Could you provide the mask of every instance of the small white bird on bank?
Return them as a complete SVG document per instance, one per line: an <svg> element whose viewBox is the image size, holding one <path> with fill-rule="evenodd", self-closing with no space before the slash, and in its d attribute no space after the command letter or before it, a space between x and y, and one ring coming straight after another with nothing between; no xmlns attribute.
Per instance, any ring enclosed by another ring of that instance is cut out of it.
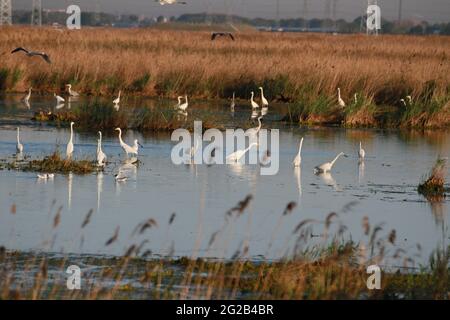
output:
<svg viewBox="0 0 450 320"><path fill-rule="evenodd" d="M122 130L119 128L114 129L119 132L119 139L120 145L125 152L128 158L129 154L135 155L138 156L139 146L142 147L142 145L138 142L137 138L135 141L134 139L134 143L133 147L130 146L125 143L122 139Z"/></svg>
<svg viewBox="0 0 450 320"><path fill-rule="evenodd" d="M117 105L120 103L121 99L121 90L119 90L119 93L117 98L113 100L113 102L116 106Z"/></svg>
<svg viewBox="0 0 450 320"><path fill-rule="evenodd" d="M253 109L257 109L261 107L254 101L254 93L252 90L251 95L251 100L250 98L251 104Z"/></svg>
<svg viewBox="0 0 450 320"><path fill-rule="evenodd" d="M293 162L294 167L299 167L301 166L301 162L302 160L301 155L303 140L305 138L301 138L299 146L298 154L296 156Z"/></svg>
<svg viewBox="0 0 450 320"><path fill-rule="evenodd" d="M261 98L262 106L263 108L267 108L269 105L269 103L267 99L265 98L263 89L264 88L260 87L259 88L261 92Z"/></svg>
<svg viewBox="0 0 450 320"><path fill-rule="evenodd" d="M73 140L73 127L75 123L73 122L71 122L70 127L71 132L70 133L70 137L69 141L67 145L66 152L66 157L67 159L71 159L73 154L74 149Z"/></svg>
<svg viewBox="0 0 450 320"><path fill-rule="evenodd" d="M107 156L105 154L102 150L102 135L101 131L98 132L99 136L97 148L97 165L100 166L105 166L107 160Z"/></svg>
<svg viewBox="0 0 450 320"><path fill-rule="evenodd" d="M71 91L72 85L70 84L66 84L66 85L68 92L69 96L74 97L78 97L79 95L80 94L76 92L72 90Z"/></svg>
<svg viewBox="0 0 450 320"><path fill-rule="evenodd" d="M244 150L238 150L235 152L226 157L227 162L237 162L253 147L259 145L256 143L252 143L249 147Z"/></svg>
<svg viewBox="0 0 450 320"><path fill-rule="evenodd" d="M364 160L365 157L365 153L366 155L364 148L363 150L361 140L359 144L359 148L358 155L360 160Z"/></svg>
<svg viewBox="0 0 450 320"><path fill-rule="evenodd" d="M56 97L57 105L59 105L65 102L65 99L55 93L54 94L55 99Z"/></svg>
<svg viewBox="0 0 450 320"><path fill-rule="evenodd" d="M179 4L187 4L187 2L178 0L155 0L155 2L159 2L161 6L162 5L166 5Z"/></svg>
<svg viewBox="0 0 450 320"><path fill-rule="evenodd" d="M185 95L185 103L181 104L178 108L183 111L187 111L185 110L187 109L189 105L188 101L188 97L189 96Z"/></svg>
<svg viewBox="0 0 450 320"><path fill-rule="evenodd" d="M347 105L345 103L341 96L341 91L339 87L338 89L338 102L339 106L344 107Z"/></svg>
<svg viewBox="0 0 450 320"><path fill-rule="evenodd" d="M124 182L128 180L128 176L125 175L124 172L120 171L116 174L115 175L115 181L118 182Z"/></svg>
<svg viewBox="0 0 450 320"><path fill-rule="evenodd" d="M314 170L316 174L321 173L325 173L330 172L334 164L338 159L340 157L346 154L343 153L345 152L340 152L333 161L325 163L321 165L315 167Z"/></svg>
<svg viewBox="0 0 450 320"><path fill-rule="evenodd" d="M23 152L24 147L23 146L20 141L20 130L18 126L17 129L17 143L16 148L17 154L22 154Z"/></svg>

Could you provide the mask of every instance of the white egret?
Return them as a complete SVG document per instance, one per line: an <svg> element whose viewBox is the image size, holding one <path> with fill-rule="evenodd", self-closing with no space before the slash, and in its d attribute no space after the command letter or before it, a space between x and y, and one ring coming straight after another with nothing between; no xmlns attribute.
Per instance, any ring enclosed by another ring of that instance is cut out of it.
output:
<svg viewBox="0 0 450 320"><path fill-rule="evenodd" d="M18 154L22 154L23 152L24 147L23 146L20 141L20 130L18 126L17 129L17 141L16 150Z"/></svg>
<svg viewBox="0 0 450 320"><path fill-rule="evenodd" d="M22 101L27 104L28 104L29 100L31 96L32 88L30 87L27 94L22 98Z"/></svg>
<svg viewBox="0 0 450 320"><path fill-rule="evenodd" d="M254 93L252 90L251 95L251 99L250 99L253 110L254 109L260 108L260 107L254 100Z"/></svg>
<svg viewBox="0 0 450 320"><path fill-rule="evenodd" d="M50 174L44 173L46 174L39 174L38 173L37 178L43 180L52 179L54 178L54 174Z"/></svg>
<svg viewBox="0 0 450 320"><path fill-rule="evenodd" d="M123 182L127 181L128 177L128 176L125 175L123 171L120 170L116 175L115 173L115 178L116 182Z"/></svg>
<svg viewBox="0 0 450 320"><path fill-rule="evenodd" d="M354 95L354 104L356 105L358 103L357 94L356 92Z"/></svg>
<svg viewBox="0 0 450 320"><path fill-rule="evenodd" d="M176 107L174 108L179 108L181 105L181 101L183 97L182 96L178 96L177 99L178 100L178 104L174 106Z"/></svg>
<svg viewBox="0 0 450 320"><path fill-rule="evenodd" d="M261 118L262 120L263 116L259 116L257 120L258 120L258 127L252 128L247 130L246 134L248 134L250 136L257 136L261 129L262 125Z"/></svg>
<svg viewBox="0 0 450 320"><path fill-rule="evenodd" d="M341 107L345 107L346 105L344 101L341 96L341 92L339 87L338 90L338 103Z"/></svg>
<svg viewBox="0 0 450 320"><path fill-rule="evenodd" d="M400 102L404 105L402 106L407 107L406 101L404 99L400 99Z"/></svg>
<svg viewBox="0 0 450 320"><path fill-rule="evenodd" d="M237 162L253 147L259 145L256 143L252 143L249 147L244 150L238 150L235 152L231 154L226 157L227 162Z"/></svg>
<svg viewBox="0 0 450 320"><path fill-rule="evenodd" d="M231 112L234 112L235 108L235 92L233 92L232 99L230 106Z"/></svg>
<svg viewBox="0 0 450 320"><path fill-rule="evenodd" d="M73 140L73 127L75 123L73 122L70 123L70 128L71 132L70 133L70 137L69 141L67 145L66 151L66 155L67 159L71 159L73 154L74 149Z"/></svg>
<svg viewBox="0 0 450 320"><path fill-rule="evenodd" d="M269 105L269 103L267 99L265 98L263 89L264 88L260 87L259 88L261 92L261 98L262 106L264 107L268 107Z"/></svg>
<svg viewBox="0 0 450 320"><path fill-rule="evenodd" d="M364 160L365 156L365 151L362 147L362 145L361 140L359 144L359 148L358 155L360 160Z"/></svg>
<svg viewBox="0 0 450 320"><path fill-rule="evenodd" d="M79 95L80 94L76 92L72 90L71 91L72 85L70 84L66 84L66 88L67 86L69 96L74 97L78 97Z"/></svg>
<svg viewBox="0 0 450 320"><path fill-rule="evenodd" d="M338 159L340 156L345 155L342 151L341 153L339 153L333 161L325 163L314 168L315 173L325 173L330 172L334 164Z"/></svg>
<svg viewBox="0 0 450 320"><path fill-rule="evenodd" d="M119 139L120 145L125 152L127 156L127 158L129 154L136 155L137 157L138 153L139 146L142 147L142 145L138 142L137 138L135 141L134 139L134 143L133 147L130 146L125 143L124 142L122 139L122 131L119 127L114 130L119 131Z"/></svg>
<svg viewBox="0 0 450 320"><path fill-rule="evenodd" d="M61 104L65 102L65 99L60 96L58 96L55 92L54 95L55 99L56 97L57 105Z"/></svg>
<svg viewBox="0 0 450 320"><path fill-rule="evenodd" d="M119 90L119 92L118 97L114 100L113 101L114 104L117 105L120 103L121 95L121 90Z"/></svg>
<svg viewBox="0 0 450 320"><path fill-rule="evenodd" d="M188 107L189 103L188 102L188 98L186 94L185 97L185 103L181 104L178 108L183 111L185 111Z"/></svg>
<svg viewBox="0 0 450 320"><path fill-rule="evenodd" d="M293 162L294 167L299 167L301 166L301 162L302 160L301 155L303 140L305 138L301 138L299 146L298 154L296 156Z"/></svg>
<svg viewBox="0 0 450 320"><path fill-rule="evenodd" d="M97 150L97 162L98 166L105 166L107 160L107 156L105 154L102 150L102 135L101 131L98 132L99 136Z"/></svg>

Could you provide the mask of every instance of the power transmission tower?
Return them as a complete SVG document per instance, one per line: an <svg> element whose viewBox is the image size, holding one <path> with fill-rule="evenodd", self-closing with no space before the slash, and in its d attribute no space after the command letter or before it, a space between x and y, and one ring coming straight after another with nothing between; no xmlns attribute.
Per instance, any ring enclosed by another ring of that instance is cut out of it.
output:
<svg viewBox="0 0 450 320"><path fill-rule="evenodd" d="M32 4L32 8L31 25L34 26L42 26L42 4L41 0L33 0Z"/></svg>
<svg viewBox="0 0 450 320"><path fill-rule="evenodd" d="M402 0L399 0L398 15L398 22L400 25L402 18Z"/></svg>
<svg viewBox="0 0 450 320"><path fill-rule="evenodd" d="M328 32L330 28L330 24L331 16L330 18L331 10L331 0L326 0L325 3L324 23L323 26L325 30L323 31Z"/></svg>
<svg viewBox="0 0 450 320"><path fill-rule="evenodd" d="M303 0L303 12L304 26L305 31L308 31L309 24L308 21L308 2L307 0Z"/></svg>
<svg viewBox="0 0 450 320"><path fill-rule="evenodd" d="M277 27L279 30L280 26L280 13L279 0L276 0L276 21Z"/></svg>
<svg viewBox="0 0 450 320"><path fill-rule="evenodd" d="M332 9L332 17L334 29L334 30L332 31L337 32L337 18L336 14L337 8L337 2L338 2L337 0L333 0Z"/></svg>
<svg viewBox="0 0 450 320"><path fill-rule="evenodd" d="M368 25L366 25L366 34L369 35L373 34L378 35L378 30L376 27L374 30L370 30ZM368 7L372 5L378 6L377 1L378 0L368 0ZM368 18L367 16L366 19Z"/></svg>
<svg viewBox="0 0 450 320"><path fill-rule="evenodd" d="M12 15L11 4L11 0L0 0L0 25L12 25Z"/></svg>

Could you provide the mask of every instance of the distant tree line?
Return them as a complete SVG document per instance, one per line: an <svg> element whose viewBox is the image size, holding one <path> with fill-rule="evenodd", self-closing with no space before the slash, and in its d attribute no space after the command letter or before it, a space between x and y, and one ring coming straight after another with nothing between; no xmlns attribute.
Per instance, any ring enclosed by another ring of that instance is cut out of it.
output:
<svg viewBox="0 0 450 320"><path fill-rule="evenodd" d="M145 27L164 22L175 22L193 24L202 24L206 23L221 24L231 23L240 24L244 24L260 28L282 29L288 31L314 31L348 33L356 33L365 31L365 17L359 17L350 22L340 19L335 21L328 19L314 19L306 20L301 18L293 19L282 19L279 21L271 19L256 18L252 19L238 16L232 16L221 14L208 15L204 13L192 14L184 14L178 17L173 17L141 18L137 15L131 14L117 15L105 13L82 12L82 25L87 26L105 26L128 27ZM450 23L436 23L432 24L425 21L414 21L406 20L399 23L386 20L382 20L382 24L381 33L390 34L431 34L450 35ZM42 23L46 25L57 24L65 25L67 14L60 11L44 11L42 15ZM31 20L31 11L17 10L13 12L13 24L29 24Z"/></svg>

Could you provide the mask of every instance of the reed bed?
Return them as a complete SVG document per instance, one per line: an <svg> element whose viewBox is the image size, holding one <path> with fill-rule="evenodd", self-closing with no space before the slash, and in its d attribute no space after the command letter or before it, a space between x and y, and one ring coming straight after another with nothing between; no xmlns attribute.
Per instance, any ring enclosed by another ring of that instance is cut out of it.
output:
<svg viewBox="0 0 450 320"><path fill-rule="evenodd" d="M251 91L258 91L258 86L263 86L267 97L272 101L288 101L294 105L289 119L309 123L336 123L352 126L384 125L414 127L441 127L450 124L450 73L450 41L444 36L390 36L369 37L361 35L276 34L249 31L237 33L237 41L210 41L210 34L205 31L193 31L145 29L122 30L105 28L85 29L78 31L58 31L48 28L11 27L2 29L0 36L0 48L2 63L0 67L0 91L24 91L30 86L42 93L64 90L64 84L71 83L81 94L110 96L122 90L128 95L160 96L174 98L181 94L208 99L228 98L235 92L238 99L249 99ZM19 54L9 55L10 50L19 45L48 52L53 62L50 66L39 59L29 59ZM355 92L365 103L341 111L337 106L337 90L339 86L346 104L351 106ZM399 102L410 94L412 103L406 107Z"/></svg>
<svg viewBox="0 0 450 320"><path fill-rule="evenodd" d="M176 214L172 214L167 222L157 221L151 218L138 224L131 236L144 236L140 242L130 245L120 257L38 253L12 251L0 246L0 299L217 299L448 299L450 290L449 271L450 248L440 248L431 255L429 265L411 270L398 268L383 270L381 290L368 290L366 284L367 277L366 268L369 264L399 263L405 267L414 267L414 259L410 258L403 249L396 246L396 230L385 230L382 225L371 225L367 217L362 220L363 231L367 238L360 243L356 243L346 237L346 229L340 220L341 215L352 210L353 204L348 204L339 211L330 213L324 221L306 220L300 221L288 236L293 244L281 248L281 258L273 261L264 260L256 261L248 258L249 247L244 243L229 259L208 259L196 258L196 252L190 257L173 257L173 247L166 256L153 256L145 234L160 228L169 228L176 220ZM228 243L222 237L230 225L238 223L246 213L253 198L249 195L224 215L225 225L210 236L208 249L218 243ZM68 264L83 265L81 289L71 291L66 289L65 270ZM119 225L105 241L105 247L114 246L122 236ZM312 226L322 225L323 233L318 244L312 244ZM61 218L61 207L53 215L53 234L57 233ZM289 203L280 214L280 222L295 210L295 203ZM81 231L89 225L94 216L91 210L80 222ZM11 215L19 214L13 205Z"/></svg>
<svg viewBox="0 0 450 320"><path fill-rule="evenodd" d="M434 199L445 198L446 190L445 186L447 171L447 159L439 157L430 172L427 177L425 177L423 182L419 184L418 188L418 192L423 195L429 199Z"/></svg>

